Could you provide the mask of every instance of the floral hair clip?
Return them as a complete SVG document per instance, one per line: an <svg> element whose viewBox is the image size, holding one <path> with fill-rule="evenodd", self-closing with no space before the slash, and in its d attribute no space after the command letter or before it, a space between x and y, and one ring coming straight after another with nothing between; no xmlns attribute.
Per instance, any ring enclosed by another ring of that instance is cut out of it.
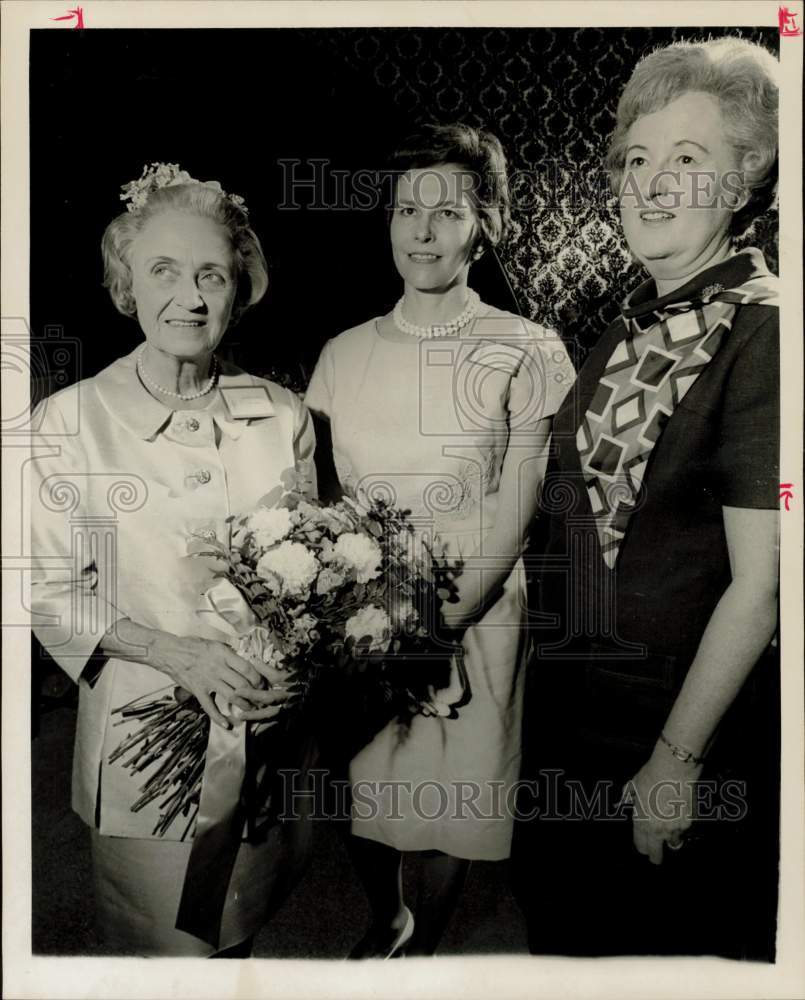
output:
<svg viewBox="0 0 805 1000"><path fill-rule="evenodd" d="M178 164L164 163L153 163L144 167L141 177L122 186L120 200L128 202L126 207L129 212L136 212L144 207L151 193L159 189L184 184L197 184L210 189L224 196L234 205L246 214L249 214L242 196L225 193L218 181L200 181L190 176L188 172L180 169Z"/></svg>

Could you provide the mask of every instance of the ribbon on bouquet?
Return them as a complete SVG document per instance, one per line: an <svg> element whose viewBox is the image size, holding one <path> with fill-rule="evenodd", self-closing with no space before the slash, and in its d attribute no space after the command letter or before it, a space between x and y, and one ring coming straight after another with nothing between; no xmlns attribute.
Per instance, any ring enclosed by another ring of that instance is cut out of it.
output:
<svg viewBox="0 0 805 1000"><path fill-rule="evenodd" d="M202 605L195 610L198 617L216 629L232 637L242 634L258 623L257 619L242 595L228 579L221 578L202 595Z"/></svg>
<svg viewBox="0 0 805 1000"><path fill-rule="evenodd" d="M444 687L428 686L428 700L421 703L420 714L427 716L434 716L452 718L456 717L459 709L469 702L472 697L472 691L464 660L464 650L460 646L451 657L449 665L449 678L447 683Z"/></svg>
<svg viewBox="0 0 805 1000"><path fill-rule="evenodd" d="M241 840L246 814L242 793L247 768L246 745L246 723L240 722L228 731L213 723L210 727L195 834L186 871L175 925L177 929L190 933L218 948L225 901ZM243 633L256 623L255 617L242 596L228 580L221 579L204 594L202 607L196 612L219 630L233 636ZM216 697L217 708L223 708Z"/></svg>
<svg viewBox="0 0 805 1000"><path fill-rule="evenodd" d="M194 935L218 948L225 900L240 845L245 816L241 792L246 773L246 724L240 723L229 731L211 723L204 770L196 829L185 875L175 927Z"/></svg>

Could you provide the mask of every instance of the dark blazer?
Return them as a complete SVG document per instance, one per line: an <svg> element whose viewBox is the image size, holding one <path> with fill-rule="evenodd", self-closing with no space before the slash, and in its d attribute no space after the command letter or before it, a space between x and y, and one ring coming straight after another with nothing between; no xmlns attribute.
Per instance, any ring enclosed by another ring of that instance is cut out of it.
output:
<svg viewBox="0 0 805 1000"><path fill-rule="evenodd" d="M576 447L576 432L595 391L600 375L617 343L628 334L622 318L612 323L589 355L574 386L554 419L555 452L546 475L543 510L550 519L549 541L539 576L538 616L534 631L540 660L562 659L570 648L594 642L612 645L626 661L652 654L690 661L716 604L731 578L721 507L776 508L779 502L779 326L777 306L762 304L739 305L732 326L718 352L676 408L651 455L636 510L629 521L614 571L604 564ZM729 288L728 279L734 258L701 274L673 296L678 299L719 279Z"/></svg>

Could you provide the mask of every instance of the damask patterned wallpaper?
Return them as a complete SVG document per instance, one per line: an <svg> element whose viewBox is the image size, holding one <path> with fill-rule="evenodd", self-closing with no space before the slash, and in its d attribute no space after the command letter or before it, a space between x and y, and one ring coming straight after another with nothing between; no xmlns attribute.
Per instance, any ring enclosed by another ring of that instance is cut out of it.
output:
<svg viewBox="0 0 805 1000"><path fill-rule="evenodd" d="M501 140L508 155L515 199L513 234L499 252L523 313L558 330L585 353L617 311L618 301L642 279L627 250L601 165L619 94L639 58L654 48L676 40L702 38L688 29L586 29L348 29L322 33L320 44L361 79L366 89L387 91L403 122L463 122L492 129ZM769 211L739 243L760 245L772 270L777 268L777 212ZM776 52L777 33L768 29L729 29ZM725 32L710 28L713 38Z"/></svg>
<svg viewBox="0 0 805 1000"><path fill-rule="evenodd" d="M472 283L491 304L514 309L560 331L579 362L641 274L628 255L601 166L619 93L639 58L656 46L696 34L687 29L291 28L254 30L132 29L33 32L31 40L31 323L44 359L34 380L34 398L95 372L138 345L143 335L136 322L117 313L101 283L100 237L120 207L119 187L152 161L178 162L195 176L220 179L225 188L244 195L271 268L269 293L226 337L220 351L248 369L302 389L327 338L390 309L402 289L390 255L385 212L377 206L360 211L334 194L334 179L382 170L386 152L418 123L459 121L486 126L498 134L508 154L515 198L514 232L499 254L512 290L489 253L473 268ZM182 100L182 127L177 127L176 104L165 95L185 93L187 72L174 53L192 49L196 63L205 66L205 100ZM757 225L753 239L776 269L776 216L770 212ZM118 120L121 107L141 110L144 127L119 129L112 144L98 122ZM77 345L75 363L58 370L48 330ZM317 163L327 165L324 205L313 206L309 181ZM780 38L772 29L745 28L739 33L774 50ZM60 95L67 93L73 108L92 108L92 114L66 114ZM295 170L307 190L289 193L289 177ZM115 78L114 88L98 88L98 79Z"/></svg>

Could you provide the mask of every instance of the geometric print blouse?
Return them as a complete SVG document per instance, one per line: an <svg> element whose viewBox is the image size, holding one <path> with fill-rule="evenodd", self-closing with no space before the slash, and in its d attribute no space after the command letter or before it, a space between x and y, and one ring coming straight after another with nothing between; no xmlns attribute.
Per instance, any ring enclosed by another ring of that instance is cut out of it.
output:
<svg viewBox="0 0 805 1000"><path fill-rule="evenodd" d="M673 412L711 360L731 328L737 306L751 302L777 305L776 278L767 271L761 252L750 248L733 257L730 273L739 279L729 290L718 282L688 293L681 287L684 298L674 302L672 293L656 304L660 307L646 313L629 305L645 291L645 285L628 297L621 311L627 335L616 345L600 377L596 390L577 431L576 443L605 564L614 569L629 519L637 506L650 455Z"/></svg>

